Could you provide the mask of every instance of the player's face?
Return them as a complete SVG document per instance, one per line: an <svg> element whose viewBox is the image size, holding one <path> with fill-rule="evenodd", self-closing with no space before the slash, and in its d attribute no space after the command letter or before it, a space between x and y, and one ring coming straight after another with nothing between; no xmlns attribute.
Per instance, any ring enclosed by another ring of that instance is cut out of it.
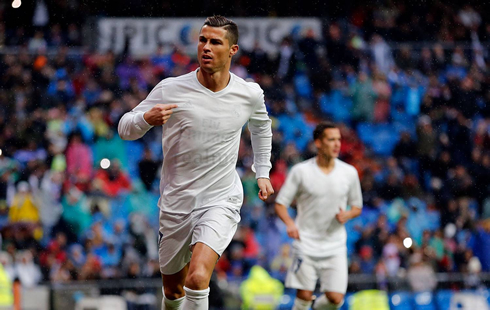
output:
<svg viewBox="0 0 490 310"><path fill-rule="evenodd" d="M327 157L332 158L336 158L339 156L341 143L341 136L339 128L328 128L324 130L323 137L320 139L315 140L315 144L318 150L318 155Z"/></svg>
<svg viewBox="0 0 490 310"><path fill-rule="evenodd" d="M227 31L223 28L219 27L212 27L206 25L202 27L199 37L198 50L198 60L201 68L208 73L212 73L224 70L228 70L231 63L231 58L238 50L238 44L231 45L226 35Z"/></svg>

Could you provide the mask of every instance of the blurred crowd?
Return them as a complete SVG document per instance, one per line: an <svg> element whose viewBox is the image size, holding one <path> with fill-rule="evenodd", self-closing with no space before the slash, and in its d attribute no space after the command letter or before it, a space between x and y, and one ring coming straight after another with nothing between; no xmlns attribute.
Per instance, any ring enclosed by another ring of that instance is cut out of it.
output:
<svg viewBox="0 0 490 310"><path fill-rule="evenodd" d="M420 46L409 44L392 48L387 42L419 39L403 36L402 19L411 30L426 17L418 15L403 16L403 6L387 17L380 9L369 27L359 18L326 25L323 40L308 31L300 36L283 38L277 55L266 54L259 45L236 56L231 70L240 77L258 82L264 90L274 132L271 180L275 190L279 191L292 165L315 155L311 131L320 120L329 119L338 123L343 137L340 158L358 168L364 197L363 215L347 224L350 274L375 274L380 288L388 288L392 277L406 278L414 290L430 290L437 286L435 274L439 272L460 272L465 274L465 287L481 286L480 272L490 272L490 83L487 26L473 8L464 6L448 15L450 23L433 16L441 26L433 33L439 33L456 23L461 27ZM186 73L198 67L196 61L183 53L178 46L163 46L151 57L135 59L127 55L88 53L68 54L65 31L56 54L49 56L42 45L50 45L54 37L33 42L37 35L24 42L11 42L19 35L4 35L7 44L22 45L17 54L1 54L0 71L0 199L1 262L12 279L18 279L27 287L44 281L59 282L78 280L160 277L157 250L157 209L159 173L162 156L160 128L154 128L139 141L122 141L117 134L117 124L122 115L137 105L161 79ZM243 182L245 195L241 224L232 242L216 265L218 281L242 279L254 265L264 266L275 278L283 280L291 262L290 245L284 226L273 213L274 196L264 203L258 199L255 177L250 168L253 158L249 133L244 129L237 167ZM440 42L455 42L449 49ZM41 29L38 36L42 39L45 34Z"/></svg>
<svg viewBox="0 0 490 310"><path fill-rule="evenodd" d="M3 1L0 5L0 47L25 45L32 51L63 46L75 47L90 43L94 32L96 17L174 17L207 16L215 14L218 7L221 15L232 17L281 17L302 16L321 17L325 23L337 20L350 25L361 32L363 36L370 37L374 34L380 35L387 40L395 42L419 42L436 41L442 43L470 42L476 34L483 41L490 41L490 4L483 1L427 1L422 3L405 0L399 1L386 0L371 2L350 0L314 1L305 1L287 0L279 2L267 1L234 1L233 5L215 0L202 2L190 1L177 2L166 0L147 0L143 6L137 1L126 1L122 3L116 0L96 1L66 0L37 0L22 2L20 8L13 8L11 1ZM345 56L337 54L337 59ZM353 35L346 32L347 37ZM333 45L339 47L334 40ZM358 40L352 44L359 44Z"/></svg>

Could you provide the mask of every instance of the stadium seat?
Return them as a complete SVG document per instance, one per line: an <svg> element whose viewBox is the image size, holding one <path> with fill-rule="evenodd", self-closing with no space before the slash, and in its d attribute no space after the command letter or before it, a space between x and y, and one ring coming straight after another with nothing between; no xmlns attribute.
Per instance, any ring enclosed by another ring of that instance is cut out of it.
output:
<svg viewBox="0 0 490 310"><path fill-rule="evenodd" d="M396 130L392 125L378 125L376 129L377 129L373 140L372 147L375 153L386 156L391 155L392 151L399 139L399 134Z"/></svg>
<svg viewBox="0 0 490 310"><path fill-rule="evenodd" d="M360 139L366 144L370 145L373 141L375 127L373 124L367 123L360 123L357 128L357 135L358 133Z"/></svg>
<svg viewBox="0 0 490 310"><path fill-rule="evenodd" d="M419 293L415 293L413 297L414 305L414 309L417 310L437 310L436 307L433 294L430 292L423 292Z"/></svg>
<svg viewBox="0 0 490 310"><path fill-rule="evenodd" d="M412 310L413 308L413 297L411 293L409 292L396 292L391 294L390 293L389 299L390 305L390 309L395 310Z"/></svg>
<svg viewBox="0 0 490 310"><path fill-rule="evenodd" d="M378 124L360 123L357 128L357 132L361 140L373 150L376 154L386 156L390 155L392 151L399 139L399 132L395 126L391 124Z"/></svg>
<svg viewBox="0 0 490 310"><path fill-rule="evenodd" d="M139 141L124 141L125 151L127 155L128 166L126 167L128 173L131 178L132 179L139 178L139 169L138 164L142 157L143 153L143 144Z"/></svg>
<svg viewBox="0 0 490 310"><path fill-rule="evenodd" d="M436 293L436 301L437 307L439 310L448 309L450 308L451 299L454 293L453 291L449 290L441 290Z"/></svg>
<svg viewBox="0 0 490 310"><path fill-rule="evenodd" d="M295 289L291 289L285 288L283 295L281 298L280 304L278 308L278 309L282 310L286 310L291 309L294 303L295 298L296 294L296 290Z"/></svg>
<svg viewBox="0 0 490 310"><path fill-rule="evenodd" d="M422 85L418 87L407 87L405 97L405 110L409 115L414 116L418 115L420 112L420 106L425 89Z"/></svg>
<svg viewBox="0 0 490 310"><path fill-rule="evenodd" d="M361 217L363 221L363 226L372 225L374 225L376 222L380 214L380 212L376 209L366 208L362 210Z"/></svg>
<svg viewBox="0 0 490 310"><path fill-rule="evenodd" d="M349 310L349 300L352 298L353 294L354 293L347 292L345 295L344 299L344 303L340 309L341 310Z"/></svg>
<svg viewBox="0 0 490 310"><path fill-rule="evenodd" d="M295 89L297 93L299 96L307 99L311 99L313 96L313 92L311 84L307 75L303 74L297 74L294 79Z"/></svg>
<svg viewBox="0 0 490 310"><path fill-rule="evenodd" d="M320 105L321 111L325 114L330 115L334 121L341 122L348 122L350 119L350 110L352 105L352 101L349 97L344 96L340 90L333 90L328 94L323 94L320 99Z"/></svg>

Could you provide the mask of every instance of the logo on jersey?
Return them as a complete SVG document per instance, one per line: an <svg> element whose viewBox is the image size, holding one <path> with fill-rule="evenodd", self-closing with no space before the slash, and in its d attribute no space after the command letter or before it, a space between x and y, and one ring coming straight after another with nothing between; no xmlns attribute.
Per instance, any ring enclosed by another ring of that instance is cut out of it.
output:
<svg viewBox="0 0 490 310"><path fill-rule="evenodd" d="M179 106L179 108L184 109L193 109L194 107L194 106L189 100L187 101L183 104Z"/></svg>

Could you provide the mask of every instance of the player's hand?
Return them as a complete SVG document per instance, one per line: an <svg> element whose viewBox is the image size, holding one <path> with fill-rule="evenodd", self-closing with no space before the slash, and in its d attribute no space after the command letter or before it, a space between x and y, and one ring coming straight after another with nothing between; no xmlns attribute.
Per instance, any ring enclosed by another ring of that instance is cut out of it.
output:
<svg viewBox="0 0 490 310"><path fill-rule="evenodd" d="M160 126L166 123L170 117L173 112L172 109L179 107L175 104L156 104L153 108L146 112L145 111L144 117L145 121L150 125L155 126Z"/></svg>
<svg viewBox="0 0 490 310"><path fill-rule="evenodd" d="M286 226L287 230L287 233L289 237L295 239L300 240L299 233L299 231L297 227L294 223L291 224Z"/></svg>
<svg viewBox="0 0 490 310"><path fill-rule="evenodd" d="M265 178L258 178L257 181L259 189L258 197L263 201L266 201L268 198L269 197L274 194L274 190L271 184L269 179Z"/></svg>
<svg viewBox="0 0 490 310"><path fill-rule="evenodd" d="M341 208L340 207L339 213L336 214L336 218L339 223L344 224L350 219L348 211L345 211Z"/></svg>

